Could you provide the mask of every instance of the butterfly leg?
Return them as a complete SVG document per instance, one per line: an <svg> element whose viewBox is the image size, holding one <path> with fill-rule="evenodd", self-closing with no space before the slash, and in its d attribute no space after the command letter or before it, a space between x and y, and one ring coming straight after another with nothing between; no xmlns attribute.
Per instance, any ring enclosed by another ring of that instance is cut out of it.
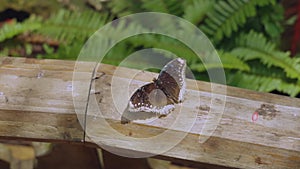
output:
<svg viewBox="0 0 300 169"><path fill-rule="evenodd" d="M163 118L167 116L167 114L162 114L157 117L159 118Z"/></svg>
<svg viewBox="0 0 300 169"><path fill-rule="evenodd" d="M123 116L121 118L121 124L126 124L130 122L130 120Z"/></svg>

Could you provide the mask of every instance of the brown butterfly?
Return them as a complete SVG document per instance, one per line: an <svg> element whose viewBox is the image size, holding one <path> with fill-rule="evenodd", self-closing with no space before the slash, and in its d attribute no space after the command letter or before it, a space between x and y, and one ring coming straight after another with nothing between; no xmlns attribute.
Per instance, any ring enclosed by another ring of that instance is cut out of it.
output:
<svg viewBox="0 0 300 169"><path fill-rule="evenodd" d="M121 123L124 124L134 120L142 120L150 118L157 116L165 116L171 112L175 108L174 104L182 102L186 84L185 83L185 78L186 60L179 58L174 59L165 65L161 71L157 79L153 79L153 82L147 84L141 87L134 92L130 99L127 107L123 113L121 119Z"/></svg>

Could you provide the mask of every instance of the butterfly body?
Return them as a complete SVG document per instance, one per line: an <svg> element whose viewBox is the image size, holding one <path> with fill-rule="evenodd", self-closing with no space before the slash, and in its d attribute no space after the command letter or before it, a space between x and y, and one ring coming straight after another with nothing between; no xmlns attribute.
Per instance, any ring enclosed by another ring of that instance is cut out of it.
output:
<svg viewBox="0 0 300 169"><path fill-rule="evenodd" d="M160 116L169 114L175 107L174 104L177 104L183 101L183 96L185 89L185 71L186 63L184 59L178 58L171 61L163 67L157 79L153 79L153 82L147 84L141 87L134 92L130 99L127 107L123 113L121 121L123 123L127 123L133 120L140 119L146 119L156 115Z"/></svg>

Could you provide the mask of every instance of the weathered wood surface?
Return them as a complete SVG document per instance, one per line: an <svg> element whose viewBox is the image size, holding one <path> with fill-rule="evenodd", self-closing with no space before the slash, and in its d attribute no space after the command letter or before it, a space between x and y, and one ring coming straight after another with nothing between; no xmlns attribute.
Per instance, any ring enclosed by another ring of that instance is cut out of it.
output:
<svg viewBox="0 0 300 169"><path fill-rule="evenodd" d="M54 141L80 142L85 139L88 143L100 143L105 144L116 152L124 152L141 151L154 154L159 152L157 146L168 147L169 141L185 135L183 140L156 157L171 160L205 163L223 166L241 168L300 168L300 100L292 98L240 89L227 86L227 93L225 110L216 128L204 143L199 143L199 135L201 139L206 133L201 132L204 124L214 120L205 120L210 117L210 110L222 110L222 107L212 107L210 102L218 102L218 99L211 99L211 83L188 80L186 96L182 106L178 105L174 111L166 117L147 124L133 123L125 125L120 124L120 111L125 105L130 93L156 76L155 74L126 68L119 68L116 72L116 67L108 65L101 65L97 73L99 79L95 80L92 92L95 99L92 107L96 104L100 107L102 114L94 110L89 111L87 118L87 137L84 138L83 130L78 121L74 109L72 95L73 85L72 80L75 61L41 60L18 58L1 58L0 73L0 134L1 138ZM152 138L166 131L170 132L160 139L160 143L150 139L150 143L145 141L146 145L139 142L141 138ZM121 95L118 100L117 93L122 94L121 88L125 85L131 83L126 95ZM176 126L172 126L181 107L184 113ZM257 110L259 114L258 121L252 122L252 115ZM194 123L189 131L184 126L190 123ZM115 131L113 135L102 120ZM91 75L88 68L83 74L87 77ZM115 94L110 93L116 89L121 89ZM224 94L222 90L218 90L220 97ZM137 139L136 145L132 140ZM120 105L114 106L115 102ZM201 101L197 100L199 95ZM132 75L136 76L131 80Z"/></svg>

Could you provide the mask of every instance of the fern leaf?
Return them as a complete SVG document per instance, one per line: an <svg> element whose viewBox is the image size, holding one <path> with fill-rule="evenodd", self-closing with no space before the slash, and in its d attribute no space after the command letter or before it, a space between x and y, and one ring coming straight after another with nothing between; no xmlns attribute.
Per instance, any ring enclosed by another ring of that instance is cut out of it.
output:
<svg viewBox="0 0 300 169"><path fill-rule="evenodd" d="M300 84L287 82L280 78L276 78L259 74L254 74L242 72L238 72L234 74L227 74L227 82L229 85L236 86L253 90L264 92L270 92L276 90L287 94L293 97L300 93Z"/></svg>
<svg viewBox="0 0 300 169"><path fill-rule="evenodd" d="M268 35L272 38L277 38L275 37L279 38L275 40L279 40L281 38L281 34L284 30L284 25L282 24L284 21L284 9L282 5L283 4L277 3L279 4L272 5L274 6L270 9L266 7L260 10L260 16L261 16L260 20L267 34Z"/></svg>
<svg viewBox="0 0 300 169"><path fill-rule="evenodd" d="M246 23L246 19L250 17L252 17L256 15L256 7L259 6L263 6L274 3L274 0L228 0L224 1L218 1L216 5L214 6L214 10L206 15L209 17L205 19L205 23L204 25L200 27L204 32L211 36L212 36L213 41L218 42L223 39L224 36L229 37L231 36L232 32L236 32L240 26L244 25Z"/></svg>
<svg viewBox="0 0 300 169"><path fill-rule="evenodd" d="M108 2L108 6L113 14L119 17L122 17L131 14L139 12L141 12L141 6L142 4L140 0L111 0Z"/></svg>
<svg viewBox="0 0 300 169"><path fill-rule="evenodd" d="M41 33L47 35L51 37L65 42L70 43L75 40L83 41L85 40L95 32L102 26L106 23L113 19L107 14L101 14L90 10L82 12L75 12L64 10L60 10L58 13L54 14L44 23L43 28L38 30Z"/></svg>
<svg viewBox="0 0 300 169"><path fill-rule="evenodd" d="M300 58L290 58L289 56L289 52L282 52L275 49L275 45L269 42L267 42L266 38L261 34L251 31L250 33L246 35L242 35L237 41L237 45L238 47L233 50L232 53L238 56L245 61L250 60L258 59L263 63L269 67L272 66L276 66L282 68L286 73L287 77L300 79Z"/></svg>
<svg viewBox="0 0 300 169"><path fill-rule="evenodd" d="M147 48L157 48L166 50L180 57L187 58L185 59L189 62L194 62L192 61L198 58L193 51L180 42L168 37L159 35L158 37L156 34L156 36L149 34L147 35L141 35L128 39L133 46L138 48L142 46L142 47Z"/></svg>
<svg viewBox="0 0 300 169"><path fill-rule="evenodd" d="M142 0L143 4L142 3L142 7L148 11L157 12L159 12L171 14L175 15L180 16L183 14L182 3L182 1L174 0L150 0L152 1L146 0Z"/></svg>
<svg viewBox="0 0 300 169"><path fill-rule="evenodd" d="M196 25L202 21L206 15L207 12L210 11L215 3L215 1L213 0L193 0L192 3L185 7L184 12L183 18L184 18L192 23Z"/></svg>
<svg viewBox="0 0 300 169"><path fill-rule="evenodd" d="M16 22L16 20L12 20L12 21L3 25L0 30L0 42L2 42L13 37L22 33L35 30L40 28L41 26L40 22L38 21L34 21L35 16L32 16L32 17L25 21L21 23Z"/></svg>
<svg viewBox="0 0 300 169"><path fill-rule="evenodd" d="M228 69L234 69L238 70L249 71L250 69L248 65L243 61L238 58L230 53L226 53L221 51L219 53L221 61L221 64L215 63L209 63L204 65L203 63L195 63L191 65L191 69L199 72L203 72L209 69L217 68Z"/></svg>

